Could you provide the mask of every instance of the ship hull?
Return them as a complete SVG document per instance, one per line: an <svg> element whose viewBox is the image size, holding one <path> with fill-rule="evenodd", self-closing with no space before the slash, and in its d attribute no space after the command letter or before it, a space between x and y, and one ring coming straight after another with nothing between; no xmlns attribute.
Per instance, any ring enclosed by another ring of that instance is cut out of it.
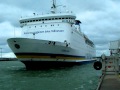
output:
<svg viewBox="0 0 120 90"><path fill-rule="evenodd" d="M72 62L58 61L22 61L21 62L25 64L23 65L25 65L27 70L31 70L44 69L58 68L68 67L71 67L75 65L79 65L82 63L78 62L80 63L76 62Z"/></svg>
<svg viewBox="0 0 120 90"><path fill-rule="evenodd" d="M67 43L55 42L44 40L31 39L25 38L11 38L7 40L8 42L9 47L10 47L18 59L19 60L25 64L26 68L33 68L44 67L44 68L52 66L70 66L74 64L76 64L85 60L85 54L81 52L83 51L81 50L77 50L72 48L68 45L65 44Z"/></svg>

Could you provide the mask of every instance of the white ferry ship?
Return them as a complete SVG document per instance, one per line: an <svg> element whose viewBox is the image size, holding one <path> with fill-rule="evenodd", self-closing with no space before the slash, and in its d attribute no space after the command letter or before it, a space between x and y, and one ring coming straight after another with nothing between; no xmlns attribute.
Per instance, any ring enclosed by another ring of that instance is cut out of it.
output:
<svg viewBox="0 0 120 90"><path fill-rule="evenodd" d="M64 65L64 63L70 64L87 60L91 60L94 56L95 58L95 48L94 43L90 40L89 40L87 36L81 32L80 26L81 22L80 20L76 20L76 16L71 12L67 10L63 11L64 12L59 12L57 6L56 5L56 1L54 0L51 8L51 12L48 14L40 15L33 13L33 16L29 17L22 17L19 22L22 29L22 37L20 38L10 38L7 40L10 47L18 59L26 65L26 68L32 68L40 66L44 64L44 67L51 66L54 64L56 65L59 64Z"/></svg>

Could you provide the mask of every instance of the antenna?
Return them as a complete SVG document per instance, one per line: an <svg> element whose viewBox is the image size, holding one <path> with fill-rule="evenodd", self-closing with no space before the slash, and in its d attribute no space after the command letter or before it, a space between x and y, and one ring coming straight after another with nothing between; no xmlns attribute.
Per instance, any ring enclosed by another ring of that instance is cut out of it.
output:
<svg viewBox="0 0 120 90"><path fill-rule="evenodd" d="M56 0L53 0L53 7L56 8Z"/></svg>

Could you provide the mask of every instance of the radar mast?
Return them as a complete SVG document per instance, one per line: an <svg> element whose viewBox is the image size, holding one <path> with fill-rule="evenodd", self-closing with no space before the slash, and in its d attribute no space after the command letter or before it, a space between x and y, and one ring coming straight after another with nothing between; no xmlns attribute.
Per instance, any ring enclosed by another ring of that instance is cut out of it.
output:
<svg viewBox="0 0 120 90"><path fill-rule="evenodd" d="M51 13L56 13L56 0L52 0L53 2L51 9Z"/></svg>

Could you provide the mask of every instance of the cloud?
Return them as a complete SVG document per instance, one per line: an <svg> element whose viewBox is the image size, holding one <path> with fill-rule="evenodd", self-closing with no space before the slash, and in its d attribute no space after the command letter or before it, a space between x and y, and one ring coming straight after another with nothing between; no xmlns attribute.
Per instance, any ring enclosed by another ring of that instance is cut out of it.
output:
<svg viewBox="0 0 120 90"><path fill-rule="evenodd" d="M0 8L4 9L2 10L0 10L0 22L2 23L3 22L7 22L11 23L14 27L19 27L19 20L21 16L22 15L27 14L25 15L30 14L32 14L32 11L28 10L24 10L21 8L16 7L11 5L4 4L0 4Z"/></svg>
<svg viewBox="0 0 120 90"><path fill-rule="evenodd" d="M120 19L120 13L119 9L120 5L120 0L119 2L115 0L116 1L112 0L106 0L104 3L104 0L97 1L93 2L87 0L86 2L87 2L85 6L79 6L80 8L83 7L83 8L80 13L79 11L77 14L79 20L80 19L82 21L82 25L81 26L82 30L95 44L97 52L97 55L103 54L101 53L104 52L107 54L109 54L109 42L111 41L120 39L120 27L118 27L120 23L119 17ZM92 2L89 5L88 4L87 6L88 2ZM84 0L82 4L86 3L84 2ZM78 2L82 2L80 1L82 0L78 1Z"/></svg>
<svg viewBox="0 0 120 90"><path fill-rule="evenodd" d="M29 0L22 0L18 1L14 0L10 1L11 0L1 0L1 4L4 4L9 5L13 7L19 8L25 11L27 10L37 12L43 11L41 10L45 11L49 10L49 7L51 7L51 2L52 4L51 0L39 0L35 1ZM43 10L43 8L44 8L44 9Z"/></svg>
<svg viewBox="0 0 120 90"><path fill-rule="evenodd" d="M13 26L10 22L2 22L4 23L0 23L0 28L1 26L0 31L0 37L4 39L12 37L13 37L15 36L16 32L18 37L19 36L21 35L21 31L20 31L21 29ZM17 32L19 32L18 34Z"/></svg>
<svg viewBox="0 0 120 90"><path fill-rule="evenodd" d="M2 57L14 58L16 58L15 54L11 52L9 53L3 53Z"/></svg>
<svg viewBox="0 0 120 90"><path fill-rule="evenodd" d="M0 48L2 48L3 55L4 57L7 53L11 53L12 52L10 48L9 48L7 43L7 39L10 38L17 36L19 36L17 37L21 36L21 29L16 27L16 28L13 26L12 25L10 22L3 22L1 23L0 24L0 28L1 26L0 31Z"/></svg>

